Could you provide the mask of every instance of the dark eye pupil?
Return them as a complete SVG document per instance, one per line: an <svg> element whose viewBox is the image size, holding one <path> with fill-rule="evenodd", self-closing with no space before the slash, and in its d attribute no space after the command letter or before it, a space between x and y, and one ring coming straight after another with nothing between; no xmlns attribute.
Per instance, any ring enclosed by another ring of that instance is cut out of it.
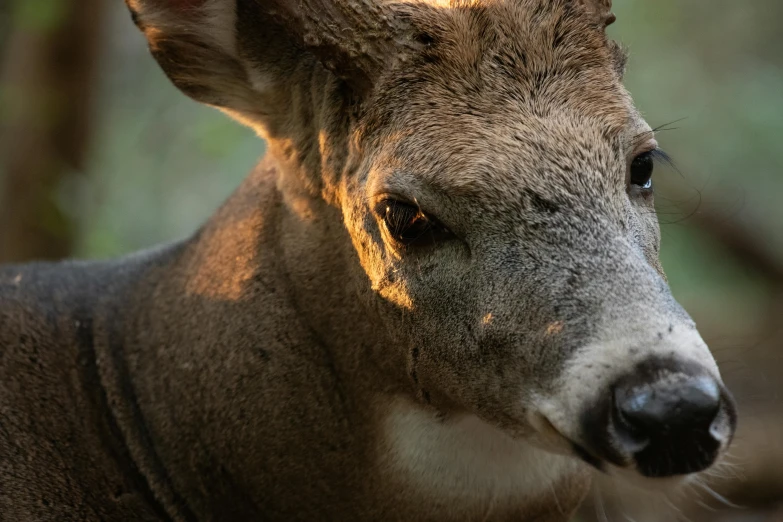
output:
<svg viewBox="0 0 783 522"><path fill-rule="evenodd" d="M416 206L397 201L385 201L382 210L382 217L389 232L396 241L406 246L421 246L430 245L442 239L446 239L451 236L450 231L438 222L429 218Z"/></svg>
<svg viewBox="0 0 783 522"><path fill-rule="evenodd" d="M652 177L654 169L654 162L652 154L649 152L637 156L632 162L630 171L632 184L644 188L649 188L652 184Z"/></svg>
<svg viewBox="0 0 783 522"><path fill-rule="evenodd" d="M394 202L387 205L385 219L387 227L393 236L398 240L404 243L409 244L421 239L427 232L430 227L430 222L417 208L403 204Z"/></svg>

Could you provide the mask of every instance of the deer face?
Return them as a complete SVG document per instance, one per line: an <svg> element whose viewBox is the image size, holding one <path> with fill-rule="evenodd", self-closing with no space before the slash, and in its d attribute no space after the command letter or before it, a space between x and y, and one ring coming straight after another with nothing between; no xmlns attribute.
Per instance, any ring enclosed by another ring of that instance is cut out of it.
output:
<svg viewBox="0 0 783 522"><path fill-rule="evenodd" d="M652 172L658 149L652 132L634 108L620 81L621 57L582 10L553 6L544 12L503 5L456 9L429 15L426 49L383 83L362 128L362 163L355 177L345 180L343 203L345 221L371 287L365 298L380 311L388 331L406 352L408 379L421 400L438 408L468 411L514 435L556 451L573 454L602 470L629 470L650 478L695 473L711 465L731 439L735 413L714 361L691 320L670 294L658 259L659 231L654 209Z"/></svg>
<svg viewBox="0 0 783 522"><path fill-rule="evenodd" d="M443 411L469 412L516 438L581 459L604 471L648 477L684 476L708 468L730 444L735 422L734 407L713 359L689 317L670 295L658 258L659 232L653 205L655 138L620 83L624 58L603 32L612 19L607 0L500 0L450 5L378 3L370 8L341 10L339 2L317 2L318 16L302 16L311 3L276 0L128 0L159 61L177 85L194 98L219 107L260 130L308 198L323 198L340 210L358 265L352 275L361 301L405 361L405 378L418 399ZM281 191L297 184L281 177Z"/></svg>

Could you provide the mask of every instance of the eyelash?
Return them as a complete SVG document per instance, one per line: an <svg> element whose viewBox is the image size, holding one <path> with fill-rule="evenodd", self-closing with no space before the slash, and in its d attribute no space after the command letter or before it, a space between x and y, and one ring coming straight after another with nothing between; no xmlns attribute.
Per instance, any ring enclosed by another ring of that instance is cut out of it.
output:
<svg viewBox="0 0 783 522"><path fill-rule="evenodd" d="M396 242L402 246L411 247L431 246L440 241L453 238L453 233L437 219L422 212L419 206L390 198L380 201L375 211L383 220L387 229Z"/></svg>
<svg viewBox="0 0 783 522"><path fill-rule="evenodd" d="M674 167L674 163L672 158L669 154L659 147L658 147L648 152L651 154L653 160L658 164L665 164L669 166Z"/></svg>

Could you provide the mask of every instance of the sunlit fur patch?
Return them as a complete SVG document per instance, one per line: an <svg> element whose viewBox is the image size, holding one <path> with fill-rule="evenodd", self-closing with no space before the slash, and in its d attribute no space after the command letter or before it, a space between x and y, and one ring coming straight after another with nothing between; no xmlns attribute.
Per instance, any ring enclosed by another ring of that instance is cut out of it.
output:
<svg viewBox="0 0 783 522"><path fill-rule="evenodd" d="M413 303L408 293L402 285L389 285L376 289L379 295L384 299L403 309L410 310L413 308Z"/></svg>
<svg viewBox="0 0 783 522"><path fill-rule="evenodd" d="M546 334L551 336L556 335L563 331L564 325L563 321L557 321L550 323L546 330Z"/></svg>

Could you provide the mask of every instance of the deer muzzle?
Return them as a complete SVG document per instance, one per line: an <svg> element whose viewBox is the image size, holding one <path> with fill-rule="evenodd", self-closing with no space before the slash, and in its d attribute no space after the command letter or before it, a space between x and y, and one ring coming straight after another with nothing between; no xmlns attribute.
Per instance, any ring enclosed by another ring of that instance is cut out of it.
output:
<svg viewBox="0 0 783 522"><path fill-rule="evenodd" d="M603 461L621 467L632 467L644 477L663 478L700 472L712 466L732 439L736 423L736 408L732 397L720 380L713 376L697 363L654 357L640 363L630 372L622 376L606 389L595 405L584 413L581 420L583 436L586 445L577 451L587 460L601 469Z"/></svg>

